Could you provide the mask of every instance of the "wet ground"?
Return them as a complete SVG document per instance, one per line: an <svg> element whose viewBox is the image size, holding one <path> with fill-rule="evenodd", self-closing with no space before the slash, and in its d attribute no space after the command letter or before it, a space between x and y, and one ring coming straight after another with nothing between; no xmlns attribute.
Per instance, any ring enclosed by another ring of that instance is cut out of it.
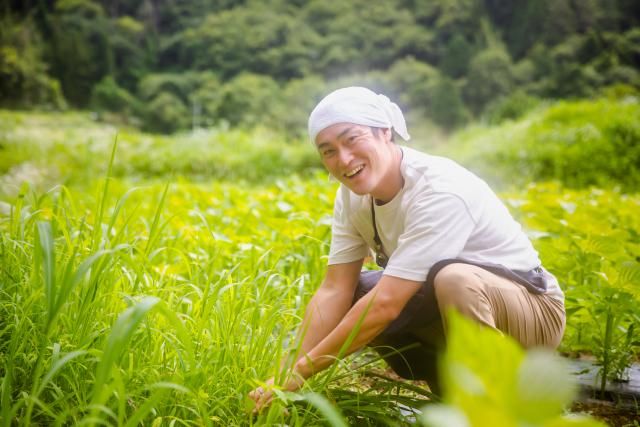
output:
<svg viewBox="0 0 640 427"><path fill-rule="evenodd" d="M599 394L600 384L598 373L598 366L594 365L593 361L588 359L570 359L571 372L575 375L581 391L578 399L571 408L572 412L579 412L588 414L605 422L610 426L619 427L640 427L640 364L634 364L628 371L624 382L607 382L604 395Z"/></svg>

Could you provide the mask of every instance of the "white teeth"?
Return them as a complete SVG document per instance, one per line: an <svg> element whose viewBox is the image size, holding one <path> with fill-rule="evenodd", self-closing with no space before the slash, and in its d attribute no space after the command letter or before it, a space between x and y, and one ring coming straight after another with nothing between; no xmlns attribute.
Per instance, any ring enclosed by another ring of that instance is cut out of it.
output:
<svg viewBox="0 0 640 427"><path fill-rule="evenodd" d="M350 177L354 175L358 172L364 168L364 165L361 165L357 167L350 171L345 174L346 177Z"/></svg>

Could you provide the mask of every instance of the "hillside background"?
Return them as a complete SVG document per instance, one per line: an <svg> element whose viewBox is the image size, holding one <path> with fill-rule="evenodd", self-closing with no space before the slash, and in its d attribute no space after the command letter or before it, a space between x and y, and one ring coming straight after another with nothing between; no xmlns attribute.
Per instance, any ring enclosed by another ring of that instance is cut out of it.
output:
<svg viewBox="0 0 640 427"><path fill-rule="evenodd" d="M350 84L366 85L391 96L408 112L411 128L448 131L477 119L492 123L518 117L544 100L594 97L606 89L620 95L637 92L640 87L640 2L632 0L399 0L338 2L294 0L241 1L221 0L8 0L0 8L0 109L92 109L100 120L140 127L147 132L168 133L184 129L215 126L252 127L259 124L295 137L302 136L308 111L328 90Z"/></svg>

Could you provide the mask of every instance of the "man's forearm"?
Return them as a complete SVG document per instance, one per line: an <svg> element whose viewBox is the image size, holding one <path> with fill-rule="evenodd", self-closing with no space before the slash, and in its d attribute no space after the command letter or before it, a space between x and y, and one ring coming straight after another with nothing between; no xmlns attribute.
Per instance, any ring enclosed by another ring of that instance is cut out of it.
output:
<svg viewBox="0 0 640 427"><path fill-rule="evenodd" d="M299 358L294 367L294 372L305 378L324 369L333 363L338 356L343 357L353 352L367 344L383 331L401 312L409 300L423 285L419 282L382 275L384 276L372 291L367 294L356 303L332 332L323 339L304 356ZM349 339L352 333L354 334L349 345L343 348Z"/></svg>
<svg viewBox="0 0 640 427"><path fill-rule="evenodd" d="M294 356L304 355L313 348L320 342L338 325L350 308L353 297L354 296L344 290L332 288L320 288L314 295L308 304L303 321L297 333L297 343L300 343L295 350Z"/></svg>
<svg viewBox="0 0 640 427"><path fill-rule="evenodd" d="M307 352L303 353L294 366L294 372L306 378L328 367L339 356L345 356L364 346L380 334L397 315L395 308L389 307L383 302L375 302L375 293L369 293L350 309L346 315L328 335ZM340 353L342 348L358 325L359 326L349 346Z"/></svg>

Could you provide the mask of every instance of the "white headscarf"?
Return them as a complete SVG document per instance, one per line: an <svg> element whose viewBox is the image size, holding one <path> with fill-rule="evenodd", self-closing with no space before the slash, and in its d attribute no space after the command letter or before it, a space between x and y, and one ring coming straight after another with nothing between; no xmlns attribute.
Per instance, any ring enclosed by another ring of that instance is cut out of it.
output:
<svg viewBox="0 0 640 427"><path fill-rule="evenodd" d="M374 92L364 87L346 87L334 91L321 100L311 113L308 122L308 132L313 143L318 133L329 126L339 123L349 123L382 128L391 128L406 141L410 139L403 114L399 107L385 96Z"/></svg>

